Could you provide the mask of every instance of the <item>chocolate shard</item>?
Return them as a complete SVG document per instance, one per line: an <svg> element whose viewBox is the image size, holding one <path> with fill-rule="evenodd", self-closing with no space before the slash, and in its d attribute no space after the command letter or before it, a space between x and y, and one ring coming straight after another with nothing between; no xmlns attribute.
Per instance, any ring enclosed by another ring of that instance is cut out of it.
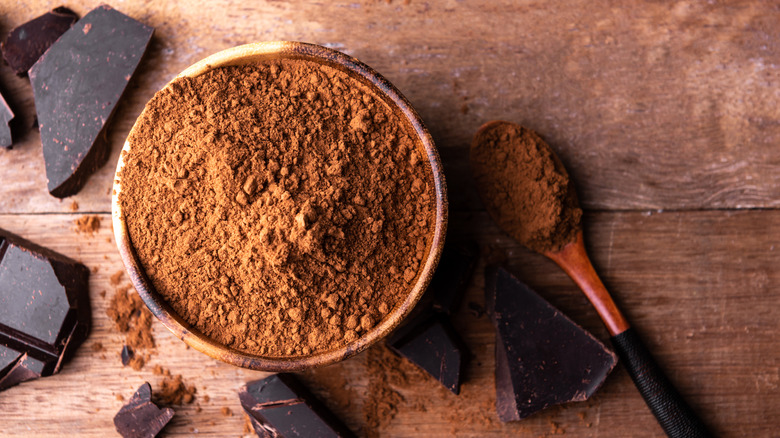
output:
<svg viewBox="0 0 780 438"><path fill-rule="evenodd" d="M465 242L446 242L442 252L441 257L428 289L432 296L434 310L450 315L457 310L473 273L479 254L479 249L476 243L472 241Z"/></svg>
<svg viewBox="0 0 780 438"><path fill-rule="evenodd" d="M4 59L17 75L24 76L32 66L60 36L64 33L78 20L78 16L68 8L60 6L51 11L17 27L10 31L4 43L1 45Z"/></svg>
<svg viewBox="0 0 780 438"><path fill-rule="evenodd" d="M459 394L466 362L470 354L466 346L451 324L449 316L457 310L473 273L480 250L474 241L458 242L448 241L443 248L440 260L429 286L420 302L415 308L405 324L398 329L387 339L386 343L389 348L421 368L455 394Z"/></svg>
<svg viewBox="0 0 780 438"><path fill-rule="evenodd" d="M353 433L345 426L291 374L276 374L264 379L250 382L240 389L239 396L242 406L251 419L255 431L259 437L354 437Z"/></svg>
<svg viewBox="0 0 780 438"><path fill-rule="evenodd" d="M447 317L441 314L435 314L430 316L426 315L419 317L417 322L410 323L394 333L388 340L387 344L392 350L414 363L455 394L459 394L465 364L469 354L465 344L458 335Z"/></svg>
<svg viewBox="0 0 780 438"><path fill-rule="evenodd" d="M153 33L153 29L103 4L92 10L60 37L29 70L35 100L49 191L55 197L63 198L77 193L85 183L88 177L104 164L108 157L107 128L121 97L147 48Z"/></svg>
<svg viewBox="0 0 780 438"><path fill-rule="evenodd" d="M0 391L25 381L54 374L59 371L61 365L85 339L89 331L90 315L88 288L89 271L85 266L71 259L31 243L0 228Z"/></svg>
<svg viewBox="0 0 780 438"><path fill-rule="evenodd" d="M174 410L168 407L161 409L151 401L151 397L152 393L150 384L146 381L135 393L128 403L123 406L114 418L114 424L117 431L123 438L150 438L154 437L162 430L175 414Z"/></svg>
<svg viewBox="0 0 780 438"><path fill-rule="evenodd" d="M127 366L134 357L134 351L128 345L124 345L121 351L121 361L123 365L123 366Z"/></svg>
<svg viewBox="0 0 780 438"><path fill-rule="evenodd" d="M13 112L3 96L0 93L0 147L6 148L10 148L13 142L10 124L11 121L15 116Z"/></svg>
<svg viewBox="0 0 780 438"><path fill-rule="evenodd" d="M486 270L486 308L496 328L496 405L499 418L503 422L519 420L550 406L576 401L584 401L594 394L617 363L617 356L597 339L579 326L516 278L503 267L489 266Z"/></svg>

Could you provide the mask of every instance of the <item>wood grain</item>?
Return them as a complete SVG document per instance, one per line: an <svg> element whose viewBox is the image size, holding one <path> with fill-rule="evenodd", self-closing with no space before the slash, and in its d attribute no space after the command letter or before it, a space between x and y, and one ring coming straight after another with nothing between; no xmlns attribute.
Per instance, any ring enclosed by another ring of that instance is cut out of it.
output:
<svg viewBox="0 0 780 438"><path fill-rule="evenodd" d="M392 80L421 113L450 167L463 170L464 151L478 125L493 119L509 119L537 130L558 151L579 186L583 205L593 209L686 209L779 206L780 199L780 159L775 150L780 134L780 45L772 43L780 38L780 11L769 2L681 2L672 7L664 3L645 2L640 4L599 1L503 2L491 1L381 2L367 1L301 2L256 2L251 5L225 0L199 4L166 0L152 3L138 0L116 4L120 10L156 28L156 38L112 126L112 158L75 199L89 211L108 211L108 199L101 195L109 189L118 151L135 118L151 95L185 67L216 51L247 42L269 40L300 40L326 45L358 57ZM38 132L28 132L13 151L0 151L0 168L5 169L0 187L0 212L64 211L68 207L46 195ZM0 77L24 118L31 124L34 112L29 83L3 68ZM56 4L36 0L6 4L0 28L9 28ZM479 209L470 196L452 200L455 208ZM470 188L464 172L454 172L453 187ZM68 5L82 15L96 4L78 1Z"/></svg>
<svg viewBox="0 0 780 438"><path fill-rule="evenodd" d="M141 373L120 366L122 340L104 314L114 289L108 277L123 269L110 230L110 188L120 147L145 102L180 70L211 53L249 41L298 40L326 45L357 57L388 77L414 104L434 136L444 161L451 206L449 238L476 238L484 252L465 301L482 304L484 261L503 253L511 270L576 321L605 341L608 335L589 303L559 268L503 235L484 213L468 172L468 144L477 127L492 119L513 120L539 131L560 155L577 184L586 213L585 240L594 265L616 301L681 392L719 436L773 436L780 427L780 345L778 341L780 285L776 248L780 248L780 92L780 9L768 2L631 2L429 1L244 2L217 0L210 3L127 0L113 6L157 29L152 46L118 109L110 132L111 158L77 196L61 201L48 196L38 133L32 128L35 114L29 82L0 65L0 87L17 113L21 130L13 150L0 150L0 226L79 260L96 270L90 281L94 327L89 339L59 375L30 382L0 393L0 435L14 437L47 436L114 436L112 417L122 404L116 396L129 397L144 380L160 385L150 366L160 364L198 387L197 404L179 408L165 436L238 436L244 428L235 391L245 382L266 375L225 365L187 348L155 321L157 352ZM462 308L454 322L475 355L459 398L409 369L409 382L396 388L404 397L393 420L378 429L380 436L585 436L659 436L663 434L620 365L595 397L588 402L551 409L516 424L499 424L493 409L493 334L488 318L475 316ZM370 434L362 408L370 400L369 381L375 378L364 354L340 364L301 376L361 437ZM4 32L60 4L49 0L0 3L0 31ZM85 213L98 213L103 222L97 236L79 235L72 222ZM77 0L67 5L82 15L99 3ZM229 407L235 415L223 417L220 408ZM73 199L80 205L77 213L69 212Z"/></svg>

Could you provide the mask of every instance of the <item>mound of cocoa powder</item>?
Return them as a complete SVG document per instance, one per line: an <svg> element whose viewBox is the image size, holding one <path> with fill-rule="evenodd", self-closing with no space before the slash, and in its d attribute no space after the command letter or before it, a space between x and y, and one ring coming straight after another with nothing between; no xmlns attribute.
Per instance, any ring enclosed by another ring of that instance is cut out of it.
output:
<svg viewBox="0 0 780 438"><path fill-rule="evenodd" d="M534 132L511 122L495 121L483 126L474 137L470 151L471 170L482 200L489 214L501 228L528 248L541 253L558 251L567 244L575 240L577 232L581 229L582 210L579 208L575 190L566 170L547 144Z"/></svg>
<svg viewBox="0 0 780 438"><path fill-rule="evenodd" d="M248 66L218 68L195 78L181 78L153 96L130 135L131 152L125 154L119 198L133 245L154 287L189 324L221 343L249 353L271 356L297 356L330 349L349 343L376 325L406 296L429 249L434 222L435 202L431 169L409 123L394 114L374 89L337 69L309 61L285 59Z"/></svg>

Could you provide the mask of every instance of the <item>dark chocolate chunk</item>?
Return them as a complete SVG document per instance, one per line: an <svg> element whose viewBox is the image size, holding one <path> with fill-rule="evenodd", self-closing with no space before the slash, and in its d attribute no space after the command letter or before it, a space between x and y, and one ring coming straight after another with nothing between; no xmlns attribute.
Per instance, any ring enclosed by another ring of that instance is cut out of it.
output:
<svg viewBox="0 0 780 438"><path fill-rule="evenodd" d="M0 229L0 390L34 378L51 375L59 371L61 365L87 336L90 323L88 284L89 271L85 266L71 259L38 246Z"/></svg>
<svg viewBox="0 0 780 438"><path fill-rule="evenodd" d="M457 310L475 267L479 252L475 242L456 242L448 241L443 248L440 260L429 286L420 302L405 323L390 336L386 343L392 350L417 365L455 394L459 394L465 363L469 353L464 343L453 328L448 316Z"/></svg>
<svg viewBox="0 0 780 438"><path fill-rule="evenodd" d="M411 323L394 333L387 343L389 347L421 368L455 394L459 393L465 363L468 356L468 351L464 343L455 331L446 315L439 314L430 316L421 316L418 323Z"/></svg>
<svg viewBox="0 0 780 438"><path fill-rule="evenodd" d="M250 382L240 389L239 396L242 406L251 419L255 431L259 437L351 437L355 435L344 425L291 374L277 374L264 379Z"/></svg>
<svg viewBox="0 0 780 438"><path fill-rule="evenodd" d="M0 147L9 148L12 144L12 134L10 124L11 120L14 118L14 114L4 97L0 93Z"/></svg>
<svg viewBox="0 0 780 438"><path fill-rule="evenodd" d="M125 438L151 438L156 436L166 425L174 415L174 410L168 407L161 409L151 401L151 397L152 393L150 385L147 381L139 388L127 404L123 406L114 418L115 428L120 435Z"/></svg>
<svg viewBox="0 0 780 438"><path fill-rule="evenodd" d="M64 33L78 20L78 16L72 11L65 7L58 7L49 12L23 24L10 31L2 47L3 57L15 73L20 76L24 76L32 66L60 36Z"/></svg>
<svg viewBox="0 0 780 438"><path fill-rule="evenodd" d="M486 308L496 327L496 403L499 419L504 422L519 420L547 407L568 402L586 400L600 387L617 362L617 356L598 340L575 323L503 268L493 266L486 268Z"/></svg>
<svg viewBox="0 0 780 438"><path fill-rule="evenodd" d="M81 189L89 176L105 163L109 154L106 129L121 97L138 65L152 37L153 29L103 4L87 14L59 38L29 71L37 112L49 191L52 195L61 198L75 194Z"/></svg>
<svg viewBox="0 0 780 438"><path fill-rule="evenodd" d="M134 357L134 352L128 345L124 345L121 351L121 361L123 365L123 366L127 366Z"/></svg>
<svg viewBox="0 0 780 438"><path fill-rule="evenodd" d="M431 295L433 309L449 315L457 310L476 265L479 253L479 249L475 242L451 242L447 241L443 249L439 263L431 280L427 293Z"/></svg>

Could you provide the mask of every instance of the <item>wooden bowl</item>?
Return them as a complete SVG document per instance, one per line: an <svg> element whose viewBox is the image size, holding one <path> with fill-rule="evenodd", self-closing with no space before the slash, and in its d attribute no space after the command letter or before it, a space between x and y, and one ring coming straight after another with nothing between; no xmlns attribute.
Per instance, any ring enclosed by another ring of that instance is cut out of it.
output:
<svg viewBox="0 0 780 438"><path fill-rule="evenodd" d="M118 198L122 188L120 176L124 163L124 156L132 146L126 141L119 159L113 187L112 206L112 219L114 232L120 254L133 285L152 313L176 336L192 347L212 357L237 366L258 370L279 372L299 370L329 364L346 359L366 349L393 331L409 314L426 289L441 254L447 223L447 203L445 183L439 156L432 139L419 116L406 99L395 87L378 73L356 59L334 50L311 44L295 42L264 42L244 45L225 50L201 60L180 73L177 77L195 77L217 67L251 64L262 60L284 58L309 60L325 64L343 71L374 89L400 118L408 121L422 146L432 170L436 203L435 224L433 235L417 279L405 299L398 305L376 326L351 343L341 347L305 356L285 357L272 357L249 354L223 345L200 333L175 312L162 296L157 293L143 270L132 244Z"/></svg>

